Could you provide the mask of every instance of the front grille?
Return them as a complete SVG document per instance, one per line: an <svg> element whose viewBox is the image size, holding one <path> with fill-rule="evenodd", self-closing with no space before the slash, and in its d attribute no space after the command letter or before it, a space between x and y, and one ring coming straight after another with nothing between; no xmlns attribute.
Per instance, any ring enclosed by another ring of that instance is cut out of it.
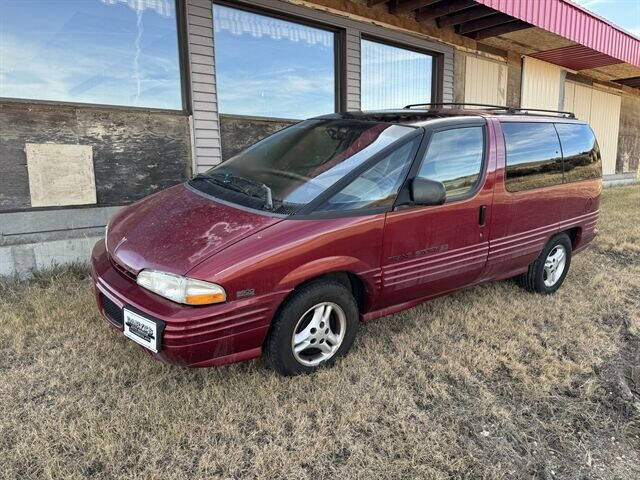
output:
<svg viewBox="0 0 640 480"><path fill-rule="evenodd" d="M108 298L102 294L102 304L105 314L114 322L120 326L124 325L123 324L123 310L120 308L112 301Z"/></svg>

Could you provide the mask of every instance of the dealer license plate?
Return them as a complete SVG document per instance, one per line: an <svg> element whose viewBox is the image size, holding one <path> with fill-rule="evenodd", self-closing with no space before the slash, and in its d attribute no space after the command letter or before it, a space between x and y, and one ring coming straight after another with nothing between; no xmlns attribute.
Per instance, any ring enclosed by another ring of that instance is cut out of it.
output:
<svg viewBox="0 0 640 480"><path fill-rule="evenodd" d="M125 308L123 311L124 317L124 335L137 343L154 352L158 352L160 345L159 340L160 330L157 323Z"/></svg>

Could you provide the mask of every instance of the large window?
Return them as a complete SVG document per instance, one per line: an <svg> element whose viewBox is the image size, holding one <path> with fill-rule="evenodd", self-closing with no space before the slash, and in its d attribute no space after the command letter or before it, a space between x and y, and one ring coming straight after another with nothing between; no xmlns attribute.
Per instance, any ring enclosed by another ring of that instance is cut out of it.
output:
<svg viewBox="0 0 640 480"><path fill-rule="evenodd" d="M369 40L361 39L361 100L362 110L401 108L408 104L431 102L433 89L432 81L433 77L433 57L430 55Z"/></svg>
<svg viewBox="0 0 640 480"><path fill-rule="evenodd" d="M214 5L214 42L216 58L217 90L220 112L224 114L301 119L336 112L335 32L220 5Z"/></svg>
<svg viewBox="0 0 640 480"><path fill-rule="evenodd" d="M502 123L506 147L506 189L512 192L561 184L563 180L563 162L557 133L552 123Z"/></svg>
<svg viewBox="0 0 640 480"><path fill-rule="evenodd" d="M556 127L561 142L564 160L564 171L565 181L569 182L595 178L599 178L602 174L602 169L601 158L599 148L594 135L590 127L584 124L566 124L558 123Z"/></svg>
<svg viewBox="0 0 640 480"><path fill-rule="evenodd" d="M471 191L477 183L481 174L484 154L484 129L480 126L474 126L440 131L433 134L418 175L420 177L441 182L446 186L447 198L465 194Z"/></svg>
<svg viewBox="0 0 640 480"><path fill-rule="evenodd" d="M84 0L80 1L60 0L2 0L0 4L0 97L177 109L182 107L176 12L174 0Z"/></svg>

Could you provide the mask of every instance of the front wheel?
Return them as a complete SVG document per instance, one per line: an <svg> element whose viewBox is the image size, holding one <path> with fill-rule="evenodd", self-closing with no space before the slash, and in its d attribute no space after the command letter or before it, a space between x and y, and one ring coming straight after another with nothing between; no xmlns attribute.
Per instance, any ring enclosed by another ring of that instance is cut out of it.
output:
<svg viewBox="0 0 640 480"><path fill-rule="evenodd" d="M269 365L280 373L288 376L311 372L322 366L332 364L339 356L343 355L351 348L359 326L358 309L354 298L349 290L337 282L319 280L303 287L288 300L274 319L271 329L265 344L265 352Z"/></svg>
<svg viewBox="0 0 640 480"><path fill-rule="evenodd" d="M545 294L550 294L555 292L562 284L568 272L571 261L572 249L572 244L570 239L567 234L561 233L551 238L539 256L529 267L528 272L519 277L519 283L526 289L530 291Z"/></svg>

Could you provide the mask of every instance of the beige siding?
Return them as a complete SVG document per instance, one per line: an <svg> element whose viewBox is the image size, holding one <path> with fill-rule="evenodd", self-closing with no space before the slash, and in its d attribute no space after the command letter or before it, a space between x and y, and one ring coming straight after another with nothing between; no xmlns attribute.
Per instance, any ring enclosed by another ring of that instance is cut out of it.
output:
<svg viewBox="0 0 640 480"><path fill-rule="evenodd" d="M617 95L589 86L567 81L565 85L565 98L564 109L575 113L578 118L588 122L593 129L600 147L603 163L603 174L614 174L616 164L619 128L621 97Z"/></svg>
<svg viewBox="0 0 640 480"><path fill-rule="evenodd" d="M466 56L465 79L465 102L470 103L481 103L497 105L506 105L507 77L507 66L504 64L471 56Z"/></svg>
<svg viewBox="0 0 640 480"><path fill-rule="evenodd" d="M562 68L533 58L525 57L523 70L521 100L521 106L524 108L534 108L554 110L558 110L560 103L560 89L562 85Z"/></svg>
<svg viewBox="0 0 640 480"><path fill-rule="evenodd" d="M603 174L614 174L616 165L618 138L620 114L621 96L612 94L594 88L592 94L591 119L590 123L599 142L603 163Z"/></svg>

